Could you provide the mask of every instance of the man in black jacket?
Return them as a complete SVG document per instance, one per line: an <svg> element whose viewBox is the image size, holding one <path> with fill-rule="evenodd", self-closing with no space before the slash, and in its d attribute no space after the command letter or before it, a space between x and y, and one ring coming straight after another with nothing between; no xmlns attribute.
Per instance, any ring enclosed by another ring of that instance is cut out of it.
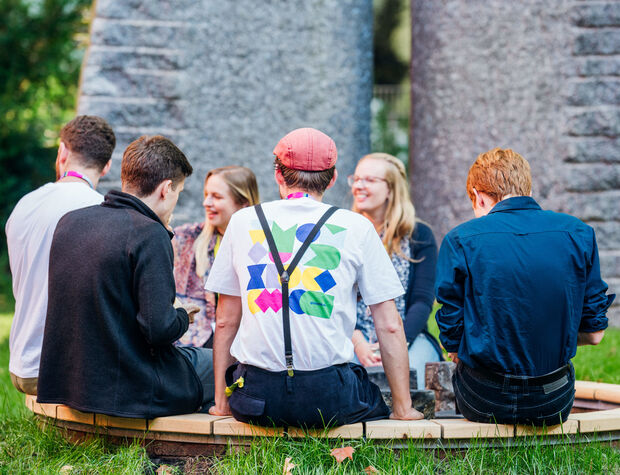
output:
<svg viewBox="0 0 620 475"><path fill-rule="evenodd" d="M59 222L52 242L49 275L49 299L39 379L38 401L44 403L62 403L82 411L102 413L116 416L145 418L195 412L213 401L212 351L201 348L177 348L172 345L188 328L193 308L174 308L175 288L173 273L173 253L168 222L187 177L193 172L185 156L171 141L161 136L143 136L129 145L124 154L121 169L122 191L110 190L102 204L68 213Z"/></svg>

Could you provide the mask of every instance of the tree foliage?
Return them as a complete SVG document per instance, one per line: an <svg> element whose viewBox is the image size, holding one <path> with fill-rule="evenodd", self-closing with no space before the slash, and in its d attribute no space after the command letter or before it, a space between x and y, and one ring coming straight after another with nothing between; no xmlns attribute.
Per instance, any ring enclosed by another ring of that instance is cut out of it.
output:
<svg viewBox="0 0 620 475"><path fill-rule="evenodd" d="M80 65L84 48L79 47L79 35L87 32L87 21L91 0L0 0L0 108L0 216L0 224L3 230L10 212L20 197L43 183L54 179L54 165L58 132L63 123L70 119L74 112ZM6 235L2 233L0 257L0 307L4 305L1 296L10 293L8 286L8 267L6 253Z"/></svg>
<svg viewBox="0 0 620 475"><path fill-rule="evenodd" d="M374 32L373 44L375 84L399 84L406 77L408 70L408 65L398 57L394 49L392 38L395 31L399 25L402 18L402 10L407 7L407 3L402 0L383 0L379 1L375 0L375 9Z"/></svg>

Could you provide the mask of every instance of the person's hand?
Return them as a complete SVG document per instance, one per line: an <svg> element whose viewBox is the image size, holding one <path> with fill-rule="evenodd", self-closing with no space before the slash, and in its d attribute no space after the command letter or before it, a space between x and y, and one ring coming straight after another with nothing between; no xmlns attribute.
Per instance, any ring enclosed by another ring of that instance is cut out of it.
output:
<svg viewBox="0 0 620 475"><path fill-rule="evenodd" d="M196 313L200 312L200 308L198 305L194 304L182 304L180 307L186 310L187 314L188 314L189 322L190 324L194 323L194 318Z"/></svg>
<svg viewBox="0 0 620 475"><path fill-rule="evenodd" d="M448 356L452 362L453 361L456 364L458 364L460 360L459 360L457 352L450 352L449 351Z"/></svg>
<svg viewBox="0 0 620 475"><path fill-rule="evenodd" d="M409 408L403 411L399 411L395 410L390 414L389 418L397 420L419 420L424 418L424 415L413 407L409 407Z"/></svg>
<svg viewBox="0 0 620 475"><path fill-rule="evenodd" d="M218 402L216 399L216 404L209 408L209 414L216 416L228 416L232 415L229 404L227 398L223 401Z"/></svg>
<svg viewBox="0 0 620 475"><path fill-rule="evenodd" d="M354 348L356 355L363 367L380 366L381 364L381 357L379 351L379 343L370 344L365 340L360 340L355 346Z"/></svg>

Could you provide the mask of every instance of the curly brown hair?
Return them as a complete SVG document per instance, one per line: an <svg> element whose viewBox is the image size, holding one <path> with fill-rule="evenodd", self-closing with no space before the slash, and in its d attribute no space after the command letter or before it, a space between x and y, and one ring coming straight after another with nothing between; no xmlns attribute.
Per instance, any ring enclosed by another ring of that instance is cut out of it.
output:
<svg viewBox="0 0 620 475"><path fill-rule="evenodd" d="M74 157L78 159L84 167L94 169L101 172L111 158L116 142L115 134L110 126L103 118L97 116L81 115L68 122L63 128L60 133L60 139L70 151Z"/></svg>

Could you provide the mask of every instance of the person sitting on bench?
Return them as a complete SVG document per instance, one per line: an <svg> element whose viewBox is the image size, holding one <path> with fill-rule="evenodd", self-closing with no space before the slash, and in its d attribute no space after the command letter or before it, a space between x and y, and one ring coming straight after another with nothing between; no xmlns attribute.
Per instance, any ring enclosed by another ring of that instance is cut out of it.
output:
<svg viewBox="0 0 620 475"><path fill-rule="evenodd" d="M364 367L350 363L354 354L351 338L355 327L357 287L372 311L384 366L392 392L393 410L391 417L399 419L420 419L423 415L412 407L409 389L409 369L406 342L401 319L392 300L404 292L386 251L370 221L356 213L321 203L323 193L335 183L337 151L334 140L316 129L304 128L293 131L280 140L275 149L275 177L282 199L243 209L232 216L206 283L207 290L219 293L214 344L215 406L209 411L215 415L232 415L238 420L265 426L321 427L384 418L390 414L377 386L370 382Z"/></svg>
<svg viewBox="0 0 620 475"><path fill-rule="evenodd" d="M513 150L497 148L480 155L470 169L467 179L467 189L476 218L458 226L446 235L439 251L436 290L437 300L443 305L436 315L441 342L457 365L453 381L458 409L467 419L480 422L519 423L550 425L566 421L574 399L574 370L570 361L579 345L597 345L601 340L608 323L605 314L616 295L606 296L607 286L601 279L596 241L593 229L574 217L542 209L531 196L531 175L529 163Z"/></svg>

